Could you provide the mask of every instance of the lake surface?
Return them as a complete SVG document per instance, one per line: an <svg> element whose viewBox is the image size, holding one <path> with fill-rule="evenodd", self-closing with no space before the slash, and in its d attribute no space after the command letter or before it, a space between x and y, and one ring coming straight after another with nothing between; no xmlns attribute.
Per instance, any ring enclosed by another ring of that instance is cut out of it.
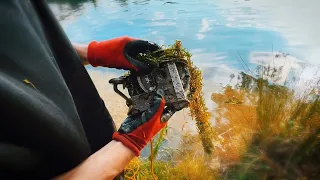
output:
<svg viewBox="0 0 320 180"><path fill-rule="evenodd" d="M49 0L52 9L72 42L81 43L88 43L93 40L104 40L125 35L150 40L159 44L171 45L177 39L181 40L184 47L191 51L193 55L192 59L203 72L204 82L204 91L209 109L214 108L214 104L210 99L211 92L221 91L221 86L228 84L235 84L238 79L229 77L241 71L251 74L255 73L257 65L269 65L283 68L279 83L286 83L291 77L295 77L296 89L305 90L305 83L312 78L314 84L320 76L319 68L320 60L320 10L320 1L316 0L280 0L177 0L173 1L157 0ZM117 70L87 67L89 71L101 71L108 73L119 74L124 73Z"/></svg>

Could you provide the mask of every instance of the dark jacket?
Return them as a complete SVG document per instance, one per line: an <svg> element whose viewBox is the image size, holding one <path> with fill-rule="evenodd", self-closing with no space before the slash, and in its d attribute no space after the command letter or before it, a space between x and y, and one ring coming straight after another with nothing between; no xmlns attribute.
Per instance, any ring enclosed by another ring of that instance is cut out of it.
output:
<svg viewBox="0 0 320 180"><path fill-rule="evenodd" d="M113 121L87 72L62 29L44 0L0 0L0 100L1 104L0 113L0 179L48 179L71 169L83 161L83 160L109 142L115 129Z"/></svg>

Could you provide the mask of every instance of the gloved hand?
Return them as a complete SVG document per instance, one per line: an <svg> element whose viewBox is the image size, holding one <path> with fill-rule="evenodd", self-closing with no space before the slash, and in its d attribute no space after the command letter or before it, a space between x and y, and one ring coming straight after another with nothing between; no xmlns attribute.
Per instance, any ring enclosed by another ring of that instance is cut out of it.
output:
<svg viewBox="0 0 320 180"><path fill-rule="evenodd" d="M155 95L153 101L151 108L142 113L127 117L120 127L118 131L113 134L113 139L122 142L123 144L134 152L136 156L139 156L141 151L147 144L161 129L167 125L167 122L174 113L174 111L167 109L165 109L165 105L164 94L163 90L158 90Z"/></svg>
<svg viewBox="0 0 320 180"><path fill-rule="evenodd" d="M161 48L157 45L148 41L136 39L130 37L124 36L125 37L120 37L109 40L99 42L95 41L90 42L88 46L87 59L91 65L95 67L100 66L128 70L133 70L137 71L143 69L147 69L149 66L147 62L138 61L135 57L140 53L153 52Z"/></svg>

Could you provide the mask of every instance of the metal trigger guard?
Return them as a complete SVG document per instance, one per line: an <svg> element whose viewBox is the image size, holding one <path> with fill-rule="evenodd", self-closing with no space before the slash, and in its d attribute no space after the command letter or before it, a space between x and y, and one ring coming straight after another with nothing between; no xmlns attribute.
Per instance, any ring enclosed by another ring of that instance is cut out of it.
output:
<svg viewBox="0 0 320 180"><path fill-rule="evenodd" d="M126 102L127 106L131 106L132 104L132 100L129 98L118 89L117 86L119 84L124 84L125 82L125 77L121 77L117 78L114 78L109 80L109 83L112 84L113 84L114 91L118 94L123 98L127 101Z"/></svg>

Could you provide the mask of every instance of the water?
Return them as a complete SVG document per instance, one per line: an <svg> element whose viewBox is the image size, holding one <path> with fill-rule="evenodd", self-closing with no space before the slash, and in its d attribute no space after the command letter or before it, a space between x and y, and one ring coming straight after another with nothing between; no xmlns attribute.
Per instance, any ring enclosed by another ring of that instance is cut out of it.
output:
<svg viewBox="0 0 320 180"><path fill-rule="evenodd" d="M306 81L320 76L319 68L320 60L320 24L318 18L320 14L319 8L320 2L316 0L311 0L307 2L303 0L279 0L176 0L172 1L162 0L73 0L49 0L52 9L72 42L87 43L93 40L104 40L125 35L150 40L162 45L173 44L176 39L182 40L183 46L192 51L194 63L203 70L204 82L204 91L209 109L213 109L215 105L210 99L211 92L221 91L221 86L228 84L235 84L238 79L229 77L242 71L253 75L258 64L280 67L283 69L279 83L285 83L291 77L295 77L298 89L305 89ZM104 68L98 68L86 67L90 71L100 71L121 74L121 72Z"/></svg>

